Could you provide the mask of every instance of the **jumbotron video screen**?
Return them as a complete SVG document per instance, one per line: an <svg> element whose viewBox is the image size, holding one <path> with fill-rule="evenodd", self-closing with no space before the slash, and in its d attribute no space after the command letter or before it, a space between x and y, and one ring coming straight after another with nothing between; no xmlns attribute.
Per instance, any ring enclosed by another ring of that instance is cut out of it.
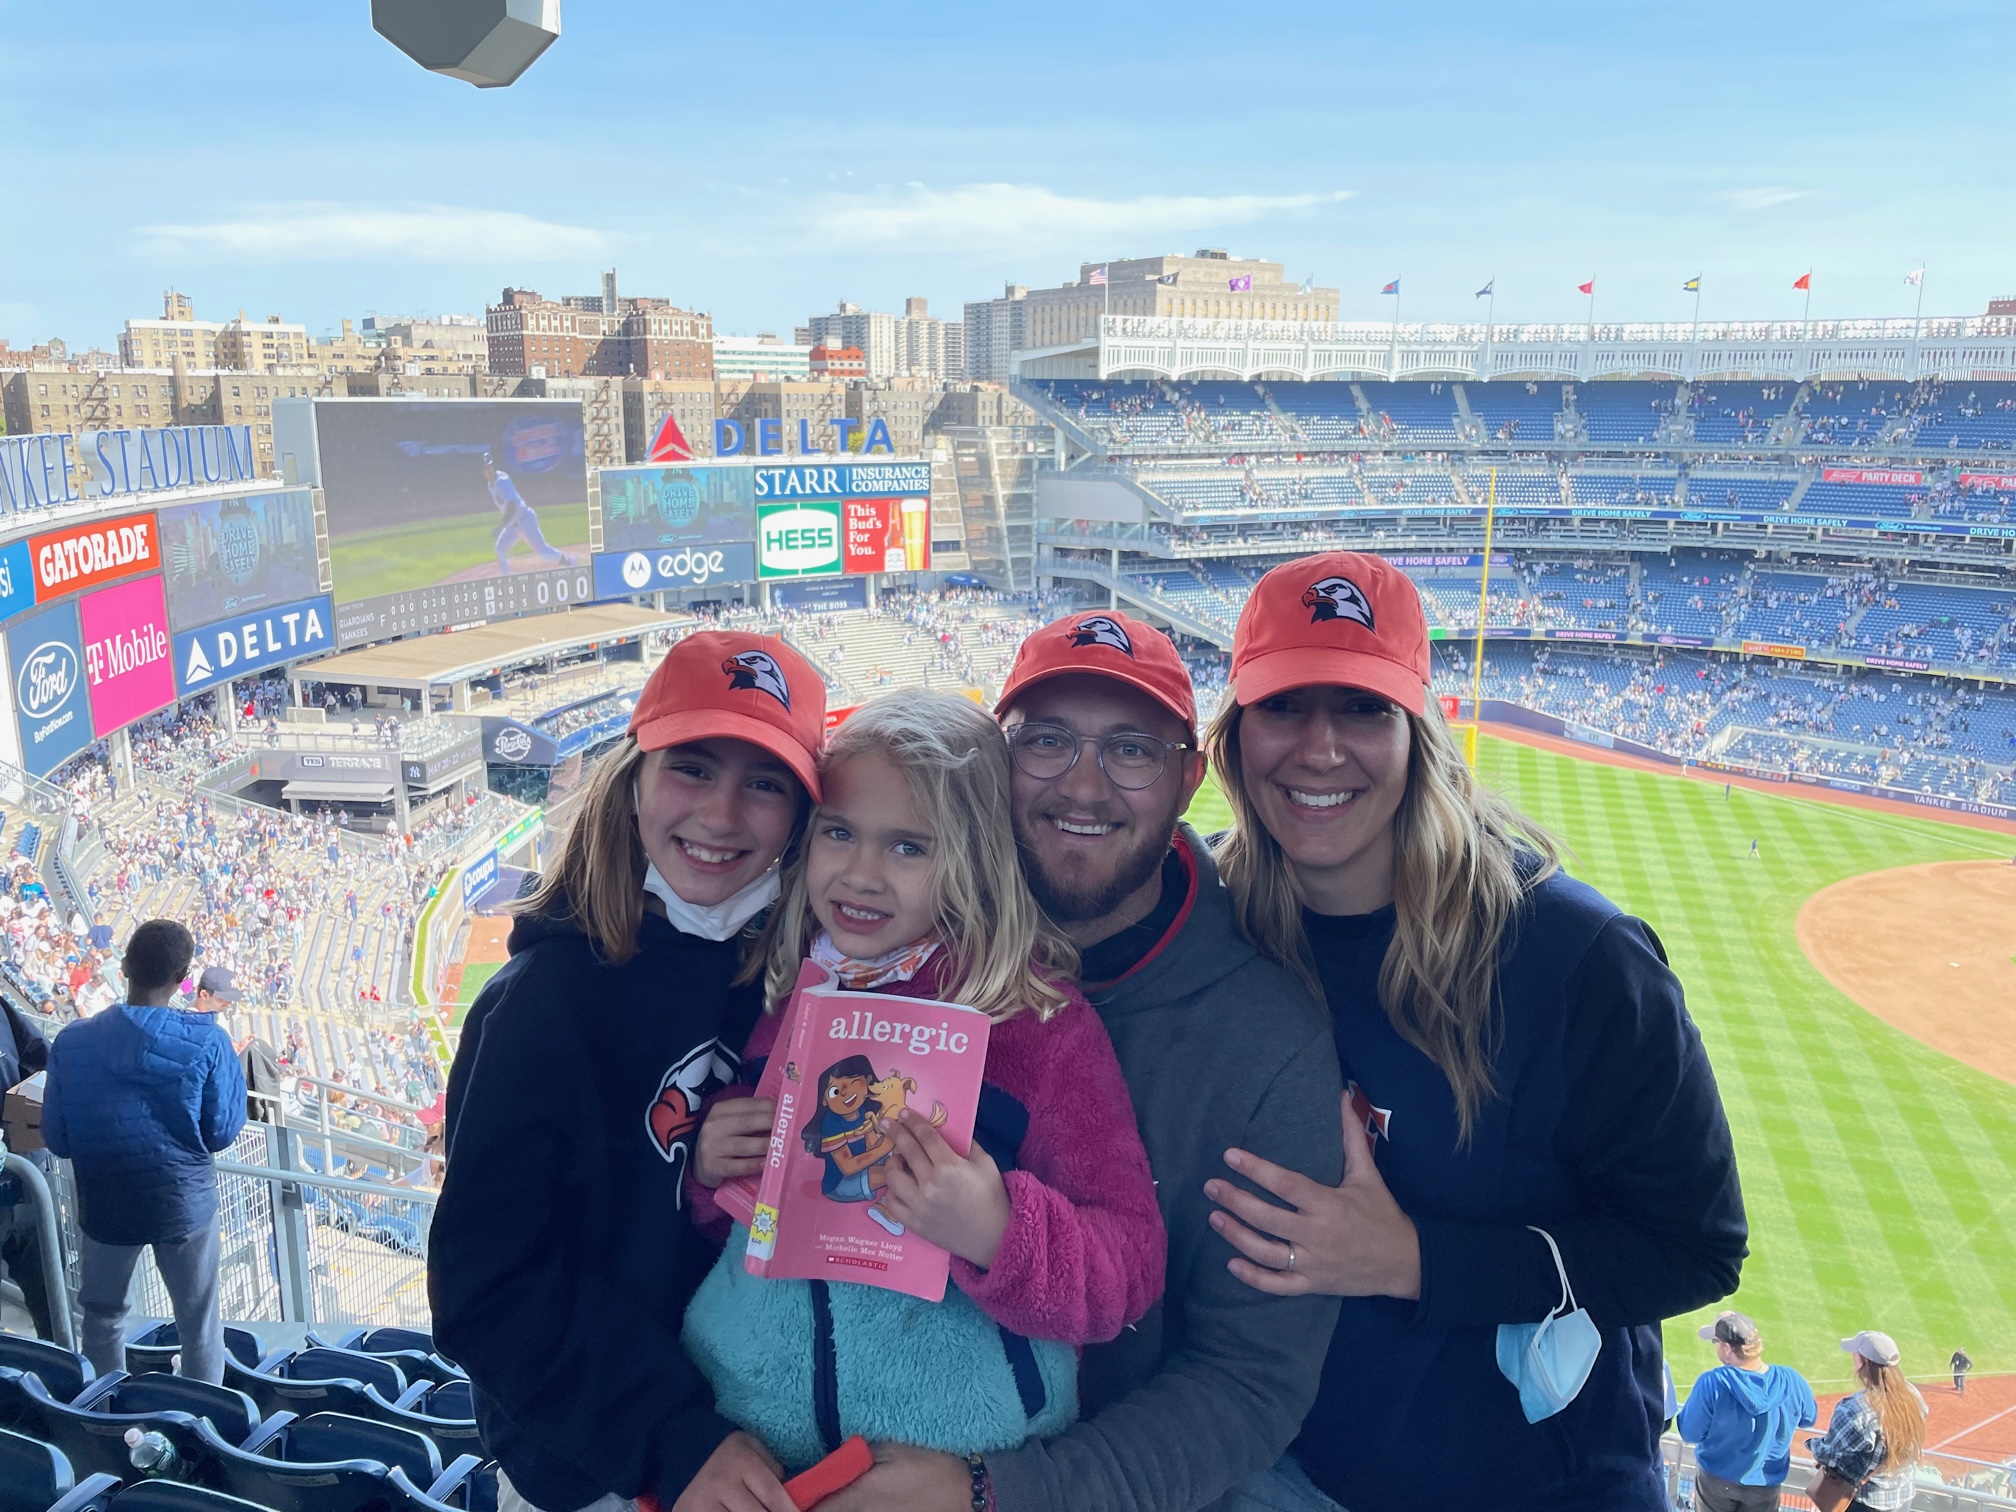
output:
<svg viewBox="0 0 2016 1512"><path fill-rule="evenodd" d="M328 523L339 648L405 634L568 607L593 598L586 459L581 405L577 400L387 401L320 402L316 404L317 448Z"/></svg>

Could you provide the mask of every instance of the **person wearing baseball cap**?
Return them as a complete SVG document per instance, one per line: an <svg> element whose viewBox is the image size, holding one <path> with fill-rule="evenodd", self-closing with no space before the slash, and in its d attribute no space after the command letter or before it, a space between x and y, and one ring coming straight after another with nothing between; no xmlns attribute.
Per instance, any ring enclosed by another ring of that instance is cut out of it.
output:
<svg viewBox="0 0 2016 1512"><path fill-rule="evenodd" d="M1225 1267L1234 1252L1209 1230L1204 1185L1227 1147L1242 1143L1318 1180L1334 1181L1342 1165L1335 1114L1341 1082L1325 1013L1306 988L1240 936L1208 846L1180 818L1205 776L1191 676L1165 634L1116 609L1070 613L1025 638L995 708L1010 750L1012 822L1030 890L1081 950L1083 989L1105 1024L1128 1084L1168 1236L1167 1295L1140 1323L1082 1352L1079 1422L1057 1437L986 1455L995 1501L1018 1512L1193 1512L1216 1505L1286 1449L1314 1393L1337 1304L1331 1297L1270 1298L1242 1286ZM972 1504L967 1462L901 1446L878 1446L877 1464L848 1494L860 1505L956 1512Z"/></svg>
<svg viewBox="0 0 2016 1512"><path fill-rule="evenodd" d="M1487 1498L1495 1508L1664 1512L1660 1321L1733 1291L1748 1238L1730 1133L1701 1041L1652 929L1560 871L1550 837L1474 778L1434 699L1427 619L1413 583L1381 557L1335 551L1277 565L1253 589L1235 630L1230 693L1204 742L1235 816L1216 856L1246 937L1326 1000L1343 1075L1344 1182L1328 1187L1241 1148L1226 1163L1272 1195L1271 1204L1224 1178L1209 1184L1240 1280L1271 1295L1343 1298L1320 1389L1291 1454L1248 1494L1250 1506L1346 1506L1353 1512L1454 1512Z"/></svg>
<svg viewBox="0 0 2016 1512"><path fill-rule="evenodd" d="M714 1256L683 1207L704 1098L740 1077L739 1057L761 1005L757 988L738 982L757 918L777 896L779 863L801 837L818 794L817 762L824 735L825 687L815 668L778 638L709 630L679 641L643 685L624 742L595 765L554 867L517 909L507 964L483 987L467 1017L446 1093L446 1173L431 1236L428 1274L436 1337L470 1374L480 1428L516 1507L558 1512L648 1493L669 1510L692 1488L696 1500L790 1512L776 1460L724 1419L680 1343L685 1310Z"/></svg>
<svg viewBox="0 0 2016 1512"><path fill-rule="evenodd" d="M1917 1388L1902 1375L1900 1350L1890 1334L1866 1329L1840 1342L1840 1348L1853 1358L1858 1391L1837 1401L1824 1435L1807 1440L1817 1469L1805 1495L1825 1512L1890 1512L1912 1505L1916 1467L1924 1449L1927 1407Z"/></svg>
<svg viewBox="0 0 2016 1512"><path fill-rule="evenodd" d="M1781 1486L1789 1471L1794 1431L1814 1424L1818 1408L1809 1383L1791 1367L1765 1364L1759 1327L1745 1313L1724 1311L1698 1330L1699 1337L1714 1344L1719 1365L1698 1377L1676 1420L1683 1441L1696 1445L1695 1507L1701 1512L1774 1512L1779 1507Z"/></svg>
<svg viewBox="0 0 2016 1512"><path fill-rule="evenodd" d="M227 1011L231 1005L241 1000L242 995L235 985L235 974L228 968L213 966L204 968L196 985L193 1006L194 1011L213 1014Z"/></svg>

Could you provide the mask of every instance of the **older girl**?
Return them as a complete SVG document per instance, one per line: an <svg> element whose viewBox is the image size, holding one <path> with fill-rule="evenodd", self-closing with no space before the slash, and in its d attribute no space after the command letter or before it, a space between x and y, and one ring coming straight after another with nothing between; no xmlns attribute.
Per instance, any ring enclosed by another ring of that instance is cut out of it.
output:
<svg viewBox="0 0 2016 1512"><path fill-rule="evenodd" d="M778 639L710 631L677 644L645 684L623 745L595 769L557 865L518 913L507 963L483 989L465 1023L447 1094L447 1171L430 1241L429 1278L437 1339L470 1372L484 1443L503 1469L500 1512L619 1512L647 1492L668 1512L723 1506L739 1512L790 1512L773 1457L716 1413L706 1381L688 1364L679 1339L683 1315L714 1256L681 1209L704 1097L739 1079L738 1051L759 1011L755 993L739 985L746 926L778 896L780 864L800 839L817 787L825 692L817 671Z"/></svg>

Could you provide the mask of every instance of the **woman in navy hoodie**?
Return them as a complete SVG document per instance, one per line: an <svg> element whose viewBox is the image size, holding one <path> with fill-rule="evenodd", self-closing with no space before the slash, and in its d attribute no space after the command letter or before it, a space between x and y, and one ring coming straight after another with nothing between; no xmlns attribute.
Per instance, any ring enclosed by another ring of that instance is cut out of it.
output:
<svg viewBox="0 0 2016 1512"><path fill-rule="evenodd" d="M1247 1487L1247 1506L1295 1512L1447 1512L1487 1505L1510 1512L1664 1512L1658 1443L1664 1415L1659 1323L1734 1290L1747 1236L1728 1126L1700 1040L1653 931L1559 869L1548 837L1475 781L1433 700L1426 623L1414 585L1381 558L1335 552L1277 566L1255 588L1236 628L1231 696L1208 732L1208 750L1236 815L1217 857L1246 934L1326 995L1344 1075L1345 1181L1331 1189L1236 1150L1227 1161L1288 1204L1277 1208L1223 1180L1208 1184L1218 1228L1242 1253L1229 1264L1245 1283L1276 1294L1327 1293L1345 1298L1315 1404L1289 1457Z"/></svg>
<svg viewBox="0 0 2016 1512"><path fill-rule="evenodd" d="M738 986L746 927L777 897L780 862L801 837L816 792L825 698L818 672L776 638L709 631L680 642L644 685L624 744L596 766L556 867L518 913L507 963L483 989L464 1026L447 1093L447 1168L430 1244L429 1283L437 1341L470 1374L483 1441L503 1471L499 1512L623 1512L641 1494L676 1512L693 1500L742 1512L792 1512L772 1456L716 1412L710 1390L682 1348L682 1319L715 1254L682 1207L704 1098L741 1078L738 1054L758 1015L755 989Z"/></svg>

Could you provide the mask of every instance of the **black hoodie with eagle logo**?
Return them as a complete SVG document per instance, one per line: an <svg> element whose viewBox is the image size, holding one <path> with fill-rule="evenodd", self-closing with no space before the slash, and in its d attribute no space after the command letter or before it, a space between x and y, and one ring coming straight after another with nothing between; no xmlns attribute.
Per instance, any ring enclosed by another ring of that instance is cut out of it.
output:
<svg viewBox="0 0 2016 1512"><path fill-rule="evenodd" d="M742 945L695 938L647 911L636 956L620 967L604 963L571 919L519 918L509 939L511 959L483 988L467 1018L447 1089L447 1171L430 1238L429 1285L437 1343L471 1375L483 1440L523 1498L553 1512L581 1507L605 1494L655 1493L668 1509L732 1426L716 1414L708 1385L687 1360L679 1338L685 1308L716 1257L683 1208L683 1182L693 1155L703 1098L739 1078L738 1052L759 1013L758 989L733 985Z"/></svg>

